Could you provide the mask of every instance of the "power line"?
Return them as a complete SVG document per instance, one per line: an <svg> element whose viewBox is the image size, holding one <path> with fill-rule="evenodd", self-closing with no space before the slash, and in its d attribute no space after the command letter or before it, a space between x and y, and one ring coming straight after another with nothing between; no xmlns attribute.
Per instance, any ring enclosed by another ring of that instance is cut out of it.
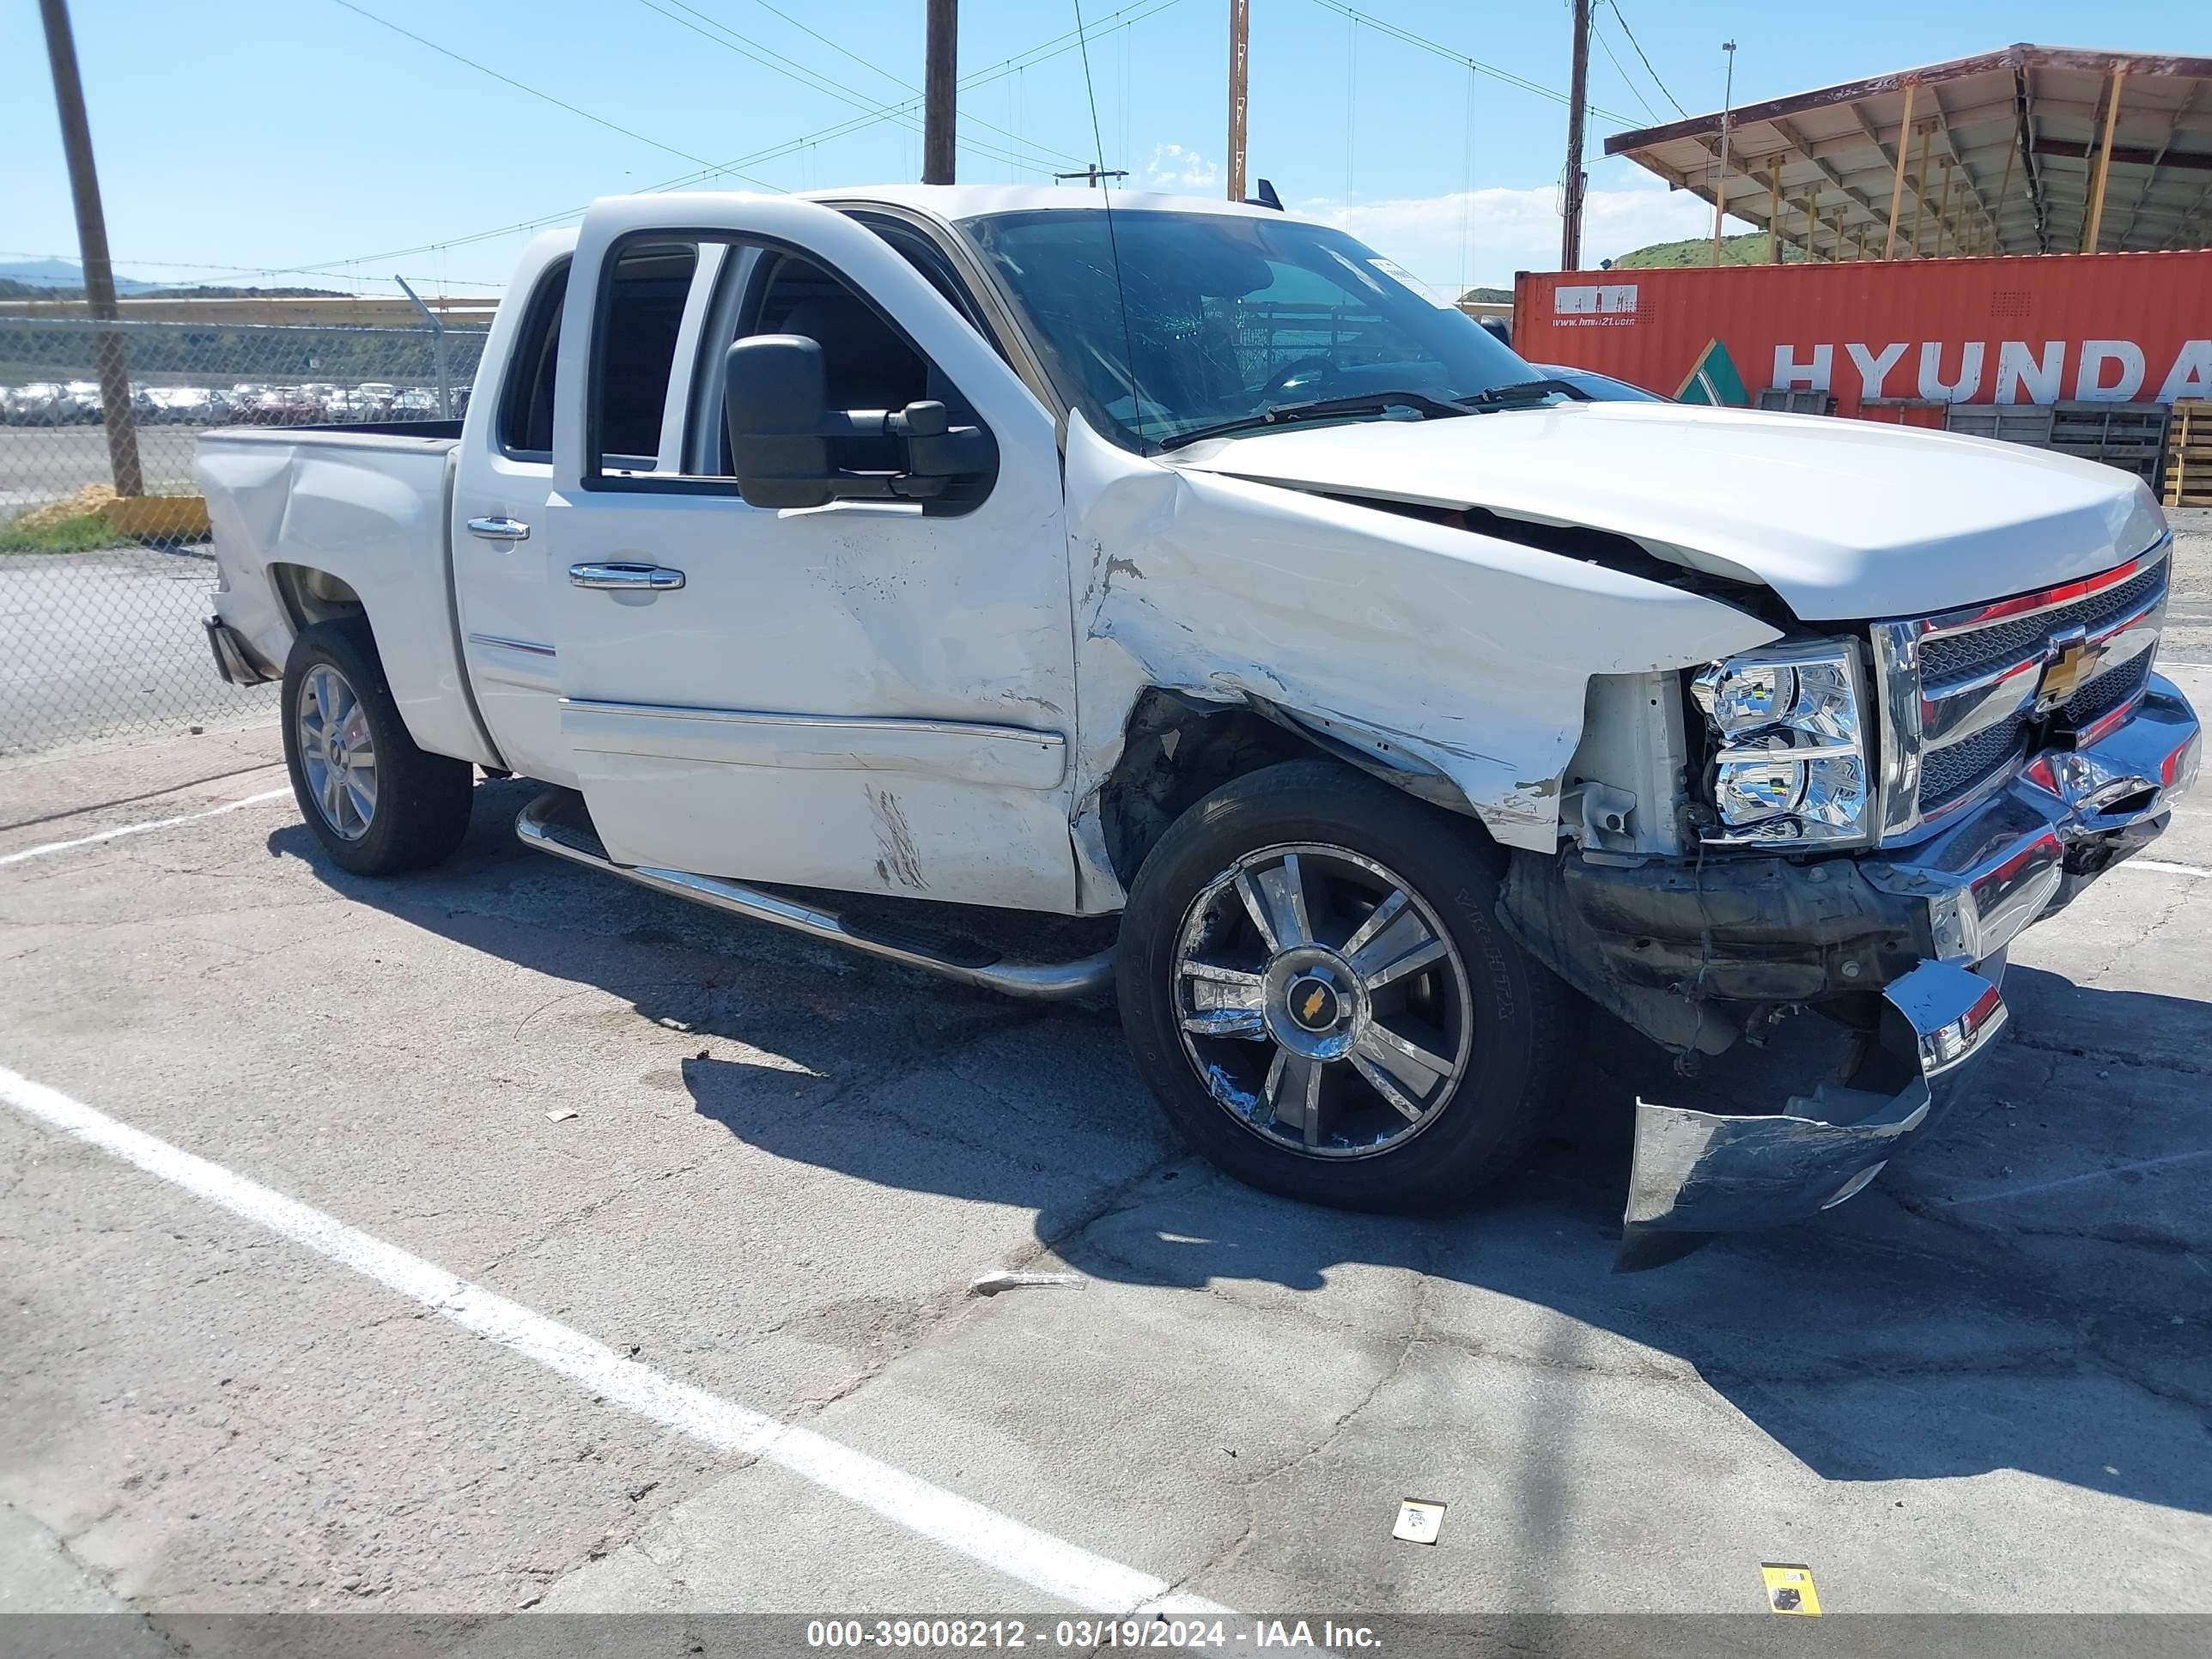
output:
<svg viewBox="0 0 2212 1659"><path fill-rule="evenodd" d="M115 264L137 269L165 268L254 276L287 273L264 267L225 263L155 258L125 255L116 257ZM125 298L155 295L173 289L217 285L204 278L155 283L122 295ZM40 250L0 250L0 258L58 261L76 265L78 255ZM506 284L482 280L413 275L413 280L428 284L441 283L447 286L467 286L495 289L502 289ZM395 279L386 276L352 278L356 281L390 285Z"/></svg>
<svg viewBox="0 0 2212 1659"><path fill-rule="evenodd" d="M590 112L451 50L372 12L349 0L332 0L337 5L456 62L550 104L631 139L701 165L711 165L702 157L653 138ZM769 189L779 188L757 179L747 179Z"/></svg>
<svg viewBox="0 0 2212 1659"><path fill-rule="evenodd" d="M1593 27L1591 34L1618 74L1622 83L1643 106L1655 124L1661 119L1659 113L1629 76L1604 37L1602 32Z"/></svg>
<svg viewBox="0 0 2212 1659"><path fill-rule="evenodd" d="M757 3L793 27L809 35L857 64L908 90L918 90L912 82L857 54L830 37L819 32L766 0L755 0Z"/></svg>
<svg viewBox="0 0 2212 1659"><path fill-rule="evenodd" d="M837 82L731 28L682 0L670 2L690 17L679 16L654 0L638 0L639 4L712 42L809 88L862 110L872 112L878 106L870 96ZM1030 146L1048 160L1011 155L992 145L962 140L961 147L988 158L1048 172L1059 161L1079 159L1066 154ZM1017 143L1028 143L1015 134Z"/></svg>
<svg viewBox="0 0 2212 1659"><path fill-rule="evenodd" d="M921 92L920 86L854 52L839 42L805 24L803 21L765 0L754 0L756 3L792 26L865 68L909 92ZM1029 139L1018 132L998 125L964 110L962 116L962 123L982 127L1061 161L1081 161L1081 157ZM682 4L682 9L697 15L695 8Z"/></svg>
<svg viewBox="0 0 2212 1659"><path fill-rule="evenodd" d="M1683 118L1688 118L1687 112L1658 76L1620 9L1619 0L1607 0L1623 33L1636 52L1654 83Z"/></svg>
<svg viewBox="0 0 2212 1659"><path fill-rule="evenodd" d="M1478 60L1431 39L1334 0L1313 0L1315 3L1375 31L1471 69L1491 78L1565 106L1571 101L1567 94L1495 65ZM1589 103L1586 106L1590 112L1614 120L1631 122L1634 118Z"/></svg>
<svg viewBox="0 0 2212 1659"><path fill-rule="evenodd" d="M809 146L846 136L876 124L915 112L921 100L912 98L900 104L883 106L841 123L701 170L661 181L638 193L659 193L699 185L726 174L760 183L736 169L773 161ZM561 210L492 228L410 246L314 264L258 268L258 275L315 275L352 265L378 264L538 230L581 216L587 204ZM1076 50L1084 37L1071 30L1048 39L962 79L961 90L967 91L1019 73ZM1088 34L1094 38L1111 27L1132 28L1182 4L1183 0L1133 0L1089 25Z"/></svg>

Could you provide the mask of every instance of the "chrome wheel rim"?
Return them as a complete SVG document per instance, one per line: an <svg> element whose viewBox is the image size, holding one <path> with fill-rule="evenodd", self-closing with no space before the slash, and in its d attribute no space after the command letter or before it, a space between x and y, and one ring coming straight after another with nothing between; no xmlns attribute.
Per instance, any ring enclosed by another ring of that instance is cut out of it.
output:
<svg viewBox="0 0 2212 1659"><path fill-rule="evenodd" d="M1434 909L1407 884L1380 863L1339 846L1301 842L1265 848L1238 859L1192 902L1179 931L1171 969L1176 1016L1185 1055L1212 1097L1245 1128L1299 1156L1341 1159L1373 1155L1401 1146L1433 1123L1465 1076L1474 1044L1473 1000L1463 961Z"/></svg>
<svg viewBox="0 0 2212 1659"><path fill-rule="evenodd" d="M303 675L294 715L300 756L310 796L325 823L343 840L357 840L366 834L374 817L377 797L377 761L366 714L355 690L337 668L320 663Z"/></svg>

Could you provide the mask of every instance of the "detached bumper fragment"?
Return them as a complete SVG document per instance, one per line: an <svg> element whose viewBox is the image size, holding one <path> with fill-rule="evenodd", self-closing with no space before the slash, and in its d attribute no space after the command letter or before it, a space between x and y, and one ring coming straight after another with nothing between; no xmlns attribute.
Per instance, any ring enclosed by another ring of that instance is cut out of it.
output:
<svg viewBox="0 0 2212 1659"><path fill-rule="evenodd" d="M1826 857L1782 854L1595 863L1579 853L1512 854L1499 918L1553 971L1653 1041L1681 1052L1723 1053L1761 1010L1852 1001L1883 986L1880 1042L1845 1085L1826 1084L1764 1117L1720 1115L1640 1100L1620 1270L1655 1267L1684 1255L1713 1235L1802 1220L1853 1196L1940 1111L1954 1073L1999 1033L2007 1014L1993 983L1972 970L2155 838L2201 769L2203 728L2179 688L2154 673L2126 716L2073 744L2038 753L1954 822L1909 846Z"/></svg>
<svg viewBox="0 0 2212 1659"><path fill-rule="evenodd" d="M1893 982L1886 990L1879 1075L1899 1083L1893 1093L1824 1084L1809 1097L1792 1097L1778 1116L1728 1116L1638 1100L1632 1170L1616 1271L1638 1271L1678 1260L1719 1233L1771 1226L1807 1218L1845 1201L1873 1180L1899 1146L1936 1115L1941 1085L1998 1035L2008 1015L1996 985L1967 968L1930 960Z"/></svg>

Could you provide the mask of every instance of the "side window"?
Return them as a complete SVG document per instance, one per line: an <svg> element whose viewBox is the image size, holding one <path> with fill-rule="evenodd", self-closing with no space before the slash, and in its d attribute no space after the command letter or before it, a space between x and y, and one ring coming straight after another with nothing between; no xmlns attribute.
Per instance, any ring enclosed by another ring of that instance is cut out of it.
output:
<svg viewBox="0 0 2212 1659"><path fill-rule="evenodd" d="M498 445L511 459L543 462L551 460L555 386L559 338L569 268L565 258L548 270L530 301L510 357L495 426Z"/></svg>
<svg viewBox="0 0 2212 1659"><path fill-rule="evenodd" d="M602 298L594 331L596 361L588 409L592 436L586 471L600 473L650 470L655 464L677 344L699 254L696 243L653 240L629 243L619 248Z"/></svg>
<svg viewBox="0 0 2212 1659"><path fill-rule="evenodd" d="M725 290L700 337L690 434L683 449L696 476L725 482L735 477L720 404L723 362L729 345L752 336L794 333L812 339L823 349L827 404L831 410L900 411L916 401L942 401L954 423L977 424L974 409L946 374L846 278L800 252L775 246L733 245L721 266ZM834 466L848 471L891 473L904 469L908 453L903 440L885 434L831 439L829 457ZM951 273L931 269L894 240L891 244L943 293ZM965 313L968 306L956 292L946 295Z"/></svg>
<svg viewBox="0 0 2212 1659"><path fill-rule="evenodd" d="M944 251L914 227L887 216L863 212L851 216L892 248L1005 357L1005 350L980 321L973 299L963 287Z"/></svg>
<svg viewBox="0 0 2212 1659"><path fill-rule="evenodd" d="M752 325L741 334L794 333L817 339L823 349L829 403L833 409L902 409L908 403L932 396L932 366L877 310L840 278L800 255L782 255L769 268Z"/></svg>

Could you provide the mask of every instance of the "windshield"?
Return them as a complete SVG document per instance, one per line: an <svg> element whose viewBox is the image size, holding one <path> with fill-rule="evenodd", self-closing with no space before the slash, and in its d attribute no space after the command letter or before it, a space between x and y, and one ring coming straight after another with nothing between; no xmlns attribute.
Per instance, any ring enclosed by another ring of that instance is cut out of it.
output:
<svg viewBox="0 0 2212 1659"><path fill-rule="evenodd" d="M1150 452L1200 428L1261 415L1271 409L1382 392L1418 392L1443 403L1537 378L1539 373L1462 312L1437 305L1410 286L1387 259L1338 230L1269 216L1115 210L1109 225L1104 210L1057 209L980 216L963 226L1015 296L1060 392L1096 428L1124 447ZM1117 299L1114 256L1117 244L1124 295Z"/></svg>

